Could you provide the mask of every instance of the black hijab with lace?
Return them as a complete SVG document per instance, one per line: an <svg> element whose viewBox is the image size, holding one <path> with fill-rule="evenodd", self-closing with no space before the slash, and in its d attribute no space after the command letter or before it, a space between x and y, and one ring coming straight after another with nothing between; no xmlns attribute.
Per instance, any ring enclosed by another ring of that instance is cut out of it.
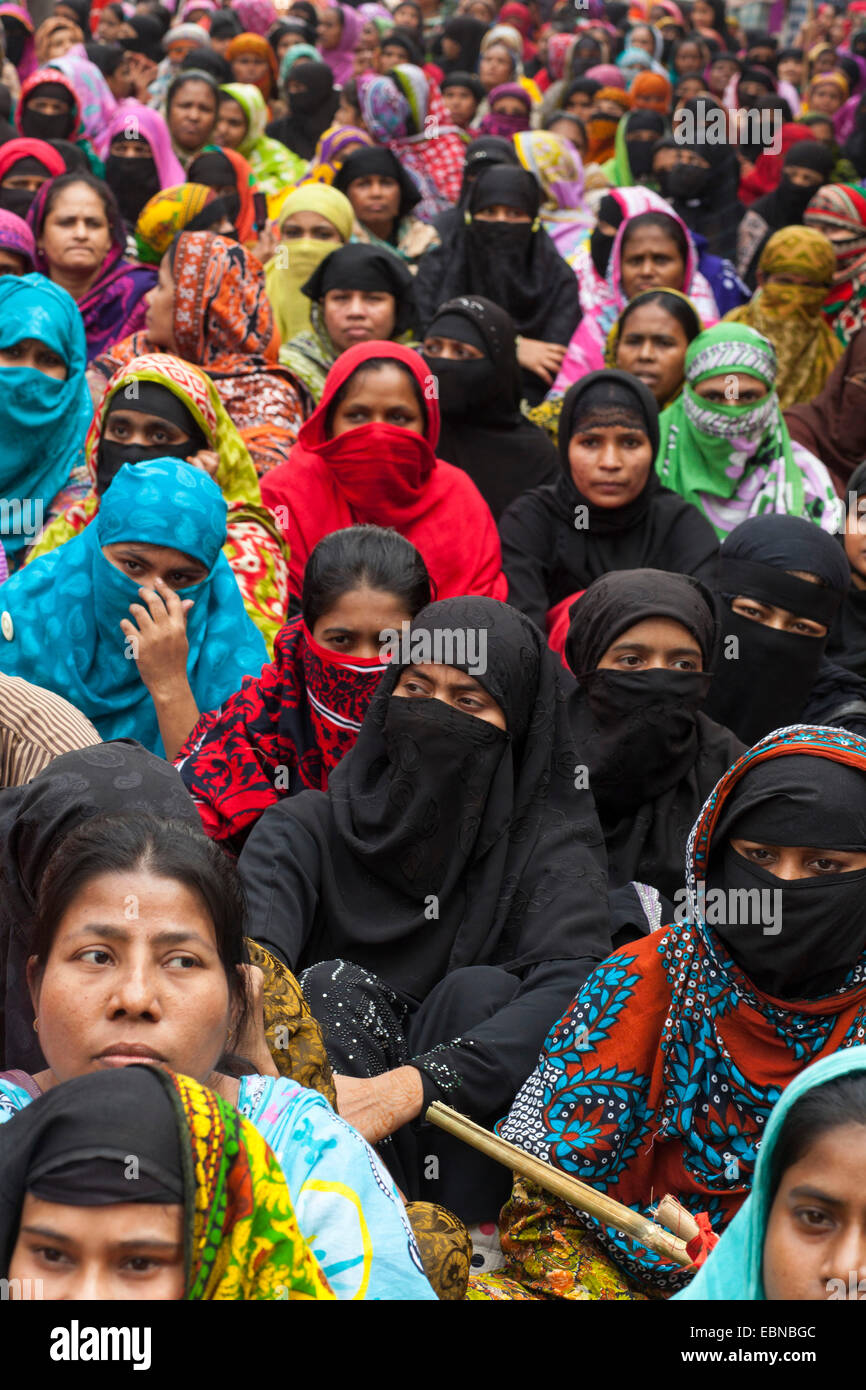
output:
<svg viewBox="0 0 866 1390"><path fill-rule="evenodd" d="M643 569L609 573L594 581L574 606L565 650L566 658L579 683L569 699L569 717L579 761L584 760L606 842L611 886L619 887L631 881L648 883L670 902L683 883L686 841L702 805L720 777L745 749L736 737L701 712L717 657L718 635L711 592L690 576ZM660 670L596 669L607 649L638 623L661 618L678 623L694 638L701 650L701 670Z"/></svg>

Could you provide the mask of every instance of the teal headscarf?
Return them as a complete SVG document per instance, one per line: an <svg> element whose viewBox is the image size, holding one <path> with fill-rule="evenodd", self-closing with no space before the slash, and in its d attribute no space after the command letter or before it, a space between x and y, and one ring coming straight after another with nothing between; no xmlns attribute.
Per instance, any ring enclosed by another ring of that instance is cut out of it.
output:
<svg viewBox="0 0 866 1390"><path fill-rule="evenodd" d="M66 291L38 273L21 276L0 275L0 351L9 349L25 339L37 339L58 355L67 365L67 378L63 382L27 366L0 366L0 495L9 505L6 516L0 519L2 547L13 556L33 539L32 524L29 536L19 524L15 535L15 516L25 499L30 510L29 520L35 525L34 512L40 508L44 517L74 468L84 462L84 439L94 410L85 377L86 343L82 319L74 299Z"/></svg>
<svg viewBox="0 0 866 1390"><path fill-rule="evenodd" d="M0 670L64 695L95 724L103 740L132 737L157 754L164 753L154 706L133 659L128 658L120 620L130 617L129 603L139 602L139 584L115 567L102 553L102 547L122 540L172 547L208 566L209 576L200 584L178 590L179 597L195 600L185 625L189 651L186 673L200 711L213 709L240 687L243 675L259 675L267 656L263 639L246 613L238 585L221 549L226 537L226 503L217 485L202 471L173 457L122 466L104 495L96 517L83 532L12 576L0 592Z"/></svg>
<svg viewBox="0 0 866 1390"><path fill-rule="evenodd" d="M770 1214L770 1177L773 1153L786 1119L794 1104L808 1092L836 1078L858 1072L866 1072L866 1047L859 1046L843 1049L809 1066L786 1087L770 1114L759 1151L750 1194L715 1248L689 1285L674 1297L680 1301L765 1301L762 1271L764 1243Z"/></svg>
<svg viewBox="0 0 866 1390"><path fill-rule="evenodd" d="M284 86L294 64L301 60L319 63L323 61L321 54L318 49L309 44L298 44L288 49L281 60L279 72L279 85Z"/></svg>

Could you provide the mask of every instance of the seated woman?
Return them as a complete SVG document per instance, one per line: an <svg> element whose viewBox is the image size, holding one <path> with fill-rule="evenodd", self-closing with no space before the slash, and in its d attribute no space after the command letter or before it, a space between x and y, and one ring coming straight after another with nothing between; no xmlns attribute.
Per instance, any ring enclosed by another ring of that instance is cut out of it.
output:
<svg viewBox="0 0 866 1390"><path fill-rule="evenodd" d="M437 449L440 457L462 469L472 479L497 521L512 501L527 489L557 482L559 465L556 449L545 433L527 420L520 410L520 371L516 353L514 329L509 316L492 301L478 296L457 298L443 304L430 323L422 347L423 356L435 378L442 424Z"/></svg>
<svg viewBox="0 0 866 1390"><path fill-rule="evenodd" d="M334 531L315 545L303 575L302 616L286 625L277 638L274 661L215 710L202 715L175 761L198 808L206 833L236 855L265 808L308 787L326 790L329 774L355 743L364 715L384 670L379 633L410 621L431 599L429 577L419 553L396 532L369 525Z"/></svg>
<svg viewBox="0 0 866 1390"><path fill-rule="evenodd" d="M302 595L305 563L317 542L330 532L362 521L394 528L420 551L438 595L481 594L504 597L506 586L495 525L487 505L467 475L434 455L439 432L439 405L429 390L429 371L420 355L397 343L364 341L346 351L329 373L320 403L303 428L287 462L270 472L263 481L262 499L275 513L291 546L290 590L297 599ZM342 253L335 253L323 266L324 270Z"/></svg>
<svg viewBox="0 0 866 1390"><path fill-rule="evenodd" d="M824 306L825 315L840 341L846 346L866 321L866 275L864 271L864 251L866 247L866 194L861 186L848 184L829 184L818 190L813 196L803 217L804 224L822 232L833 242L837 258L836 270L833 277L833 287Z"/></svg>
<svg viewBox="0 0 866 1390"><path fill-rule="evenodd" d="M258 249L258 235L265 230L257 214L254 196L257 191L251 167L237 151L214 145L206 147L190 164L186 175L189 182L204 184L215 191L233 225L233 234L239 242L260 259L265 259Z"/></svg>
<svg viewBox="0 0 866 1390"><path fill-rule="evenodd" d="M632 374L651 391L661 412L678 398L684 386L686 353L690 344L704 329L693 302L678 291L667 289L648 289L634 296L622 311L608 335L605 351L605 364Z"/></svg>
<svg viewBox="0 0 866 1390"><path fill-rule="evenodd" d="M258 87L245 83L229 83L219 87L220 100L214 138L219 145L236 150L250 163L257 186L266 195L277 194L300 179L306 171L307 162L276 140L264 134L268 114L264 97Z"/></svg>
<svg viewBox="0 0 866 1390"><path fill-rule="evenodd" d="M176 236L185 230L206 230L231 238L235 237L235 229L228 217L225 201L219 198L214 190L204 185L189 181L176 186L163 188L145 203L135 223L134 236L137 258L140 264L159 267Z"/></svg>
<svg viewBox="0 0 866 1390"><path fill-rule="evenodd" d="M849 585L848 563L839 540L802 518L769 514L751 518L737 526L721 547L717 589L723 648L732 655L720 661L705 708L710 716L732 729L745 743L752 744L772 729L803 721L841 727L866 736L866 682L825 657L830 627L837 616Z"/></svg>
<svg viewBox="0 0 866 1390"><path fill-rule="evenodd" d="M66 544L35 560L3 584L0 669L69 698L94 724L102 738L133 738L172 759L197 721L201 707L212 708L237 689L244 674L258 675L267 657L263 639L245 613L235 578L220 550L226 535L226 504L217 486L204 472L174 458L156 458L134 465L124 464L104 495L94 524Z"/></svg>
<svg viewBox="0 0 866 1390"><path fill-rule="evenodd" d="M567 257L586 236L594 221L593 215L584 199L584 177L582 160L572 141L550 131L527 130L516 135L513 142L522 166L536 178L543 197L540 212L542 225L561 256Z"/></svg>
<svg viewBox="0 0 866 1390"><path fill-rule="evenodd" d="M657 142L666 135L666 120L660 112L639 108L628 112L619 123L616 134L614 156L603 165L604 172L612 187L629 187L651 181L654 150Z"/></svg>
<svg viewBox="0 0 866 1390"><path fill-rule="evenodd" d="M412 275L400 259L388 251L369 246L347 245L331 252L301 287L302 292L311 302L311 327L284 343L279 354L280 362L303 383L316 403L320 401L329 373L341 354L359 343L403 339L413 330L416 314Z"/></svg>
<svg viewBox="0 0 866 1390"><path fill-rule="evenodd" d="M847 733L807 726L768 736L723 776L695 825L676 922L634 944L623 946L596 970L544 1043L540 1061L498 1128L503 1137L639 1211L669 1192L694 1213L705 1212L716 1233L725 1228L747 1197L770 1111L807 1062L841 1052L861 1041L866 956L866 742ZM642 1290L666 1292L683 1286L691 1274L519 1180L500 1218L506 1277L538 1297L586 1298L583 1266L601 1258L620 1297Z"/></svg>
<svg viewBox="0 0 866 1390"><path fill-rule="evenodd" d="M493 135L511 139L520 132L528 131L533 104L532 99L527 91L517 83L502 83L491 89L487 95L487 112L478 124L479 135Z"/></svg>
<svg viewBox="0 0 866 1390"><path fill-rule="evenodd" d="M843 543L850 570L851 584L834 618L827 646L828 655L832 661L850 670L866 681L866 596L866 508L861 500L866 494L866 464L861 464L848 480Z"/></svg>
<svg viewBox="0 0 866 1390"><path fill-rule="evenodd" d="M43 1298L65 1301L275 1299L326 1301L335 1297L301 1231L277 1160L252 1125L227 1102L189 1078L141 1064L122 1077L114 1070L83 1076L57 1088L9 1120L0 1149L4 1202L0 1214L0 1271L14 1281L35 1280ZM136 1182L129 1182L129 1154L137 1155ZM117 1241L123 1244L123 1261L118 1262Z"/></svg>
<svg viewBox="0 0 866 1390"><path fill-rule="evenodd" d="M195 68L179 73L172 81L166 94L165 118L171 138L173 150L184 170L213 138L217 121L219 90L216 80L207 72Z"/></svg>
<svg viewBox="0 0 866 1390"><path fill-rule="evenodd" d="M688 1286L674 1297L679 1301L815 1301L861 1299L866 1282L866 1260L853 1265L848 1252L862 1249L863 1201L861 1185L852 1177L866 1160L866 1047L848 1047L809 1066L785 1088L769 1117L759 1150L750 1194L719 1242Z"/></svg>
<svg viewBox="0 0 866 1390"><path fill-rule="evenodd" d="M579 319L577 280L538 221L541 193L535 180L525 169L501 165L482 168L467 197L465 218L441 244L425 254L415 282L420 323L425 332L441 302L463 295L484 295L509 314L520 337L518 346L523 392L531 403L536 405L551 384Z"/></svg>
<svg viewBox="0 0 866 1390"><path fill-rule="evenodd" d="M100 178L103 172L103 165L85 135L82 114L82 99L72 78L58 68L45 66L36 70L23 82L16 110L16 124L23 137L42 140L68 140L81 150L87 158L89 171Z"/></svg>
<svg viewBox="0 0 866 1390"><path fill-rule="evenodd" d="M334 1113L324 1096L278 1073L267 1046L242 932L243 901L236 869L205 836L173 770L119 744L69 755L61 761L68 774L65 784L51 768L17 795L21 818L29 818L45 862L35 884L37 912L28 941L27 979L44 1066L0 1076L0 1123L41 1104L40 1094L59 1095L67 1082L142 1062L188 1077L219 1095L236 1127L241 1117L275 1153L303 1234L310 1241L337 1298L435 1298L424 1275L405 1211L385 1170L358 1134ZM144 811L80 812L81 786L101 778L113 809L122 800L117 778L136 799L182 797L188 809L170 820ZM166 953L196 966L166 968L165 954L152 950L151 937L166 924L183 938ZM59 812L76 805L78 824L47 849ZM105 923L89 937L90 951L69 950L86 923ZM139 915L124 918L123 904L127 893L135 892ZM45 793L52 784L61 798L49 803ZM112 1003L118 988L124 993L122 1009ZM67 780L72 769L80 772L73 787ZM134 770L140 780L125 785Z"/></svg>
<svg viewBox="0 0 866 1390"><path fill-rule="evenodd" d="M77 304L84 323L88 363L129 334L135 333L144 326L146 310L145 296L154 289L155 277L153 268L133 264L125 259L126 235L115 198L105 183L86 173L63 174L40 189L27 216L36 241L36 269L69 292Z"/></svg>
<svg viewBox="0 0 866 1390"><path fill-rule="evenodd" d="M828 470L837 494L842 497L848 488L850 477L866 456L866 412L863 408L866 388L866 334L858 333L854 335L827 379L825 386L810 402L789 407L784 412L784 420L794 447L802 447L822 462Z"/></svg>
<svg viewBox="0 0 866 1390"><path fill-rule="evenodd" d="M30 555L44 555L80 532L95 516L102 496L123 463L170 456L183 459L213 476L228 507L225 556L234 574L249 617L262 633L269 651L284 622L288 599L288 567L286 550L274 517L262 503L258 479L249 453L227 415L213 385L203 373L167 353L136 357L110 380L98 404L84 450L83 480L76 499L46 528Z"/></svg>
<svg viewBox="0 0 866 1390"><path fill-rule="evenodd" d="M287 114L269 123L266 128L267 136L278 141L303 160L311 161L320 137L331 126L339 100L328 65L321 61L301 59L293 63L281 85L286 97Z"/></svg>
<svg viewBox="0 0 866 1390"><path fill-rule="evenodd" d="M165 350L203 369L213 382L228 413L248 447L260 475L280 461L295 441L307 403L302 389L290 371L276 361L277 343L274 320L267 294L264 269L256 258L235 242L206 231L184 231L172 243L161 261L157 285L148 299L144 331L123 339L93 363L92 376L107 379L137 356Z"/></svg>
<svg viewBox="0 0 866 1390"><path fill-rule="evenodd" d="M479 107L484 97L484 90L479 79L473 72L456 70L448 72L440 84L441 93L452 124L465 133L463 138L470 139Z"/></svg>
<svg viewBox="0 0 866 1390"><path fill-rule="evenodd" d="M802 226L804 214L811 199L821 186L831 180L833 155L817 136L813 138L798 139L783 155L781 173L777 186L749 206L739 226L737 234L737 267L748 287L754 291L760 256L769 238L775 233L787 227ZM767 155L760 158L772 162L773 156Z"/></svg>
<svg viewBox="0 0 866 1390"><path fill-rule="evenodd" d="M11 139L0 145L0 208L25 219L40 188L51 179L66 172L65 162L58 150L44 140L24 139Z"/></svg>
<svg viewBox="0 0 866 1390"><path fill-rule="evenodd" d="M801 226L788 226L770 235L760 255L757 278L758 288L751 301L725 315L725 321L747 324L763 335L773 346L779 364L775 387L781 409L811 401L824 387L830 374L843 351L842 345L822 315L822 307L831 286L836 262L836 254L832 243L817 229Z"/></svg>
<svg viewBox="0 0 866 1390"><path fill-rule="evenodd" d="M161 190L183 184L187 176L172 150L170 133L162 116L151 107L125 102L108 123L104 136L107 155L105 166L105 181L114 194L122 217L128 228L134 227L145 204Z"/></svg>
<svg viewBox="0 0 866 1390"><path fill-rule="evenodd" d="M67 504L81 485L79 476L84 462L84 441L90 421L91 403L85 375L86 349L81 317L67 291L36 274L18 275L0 274L0 436L4 441L0 457L0 488L4 501L0 540L10 570L16 568L41 531Z"/></svg>
<svg viewBox="0 0 866 1390"><path fill-rule="evenodd" d="M30 228L22 218L0 207L0 274L21 276L32 272L35 253L35 243Z"/></svg>
<svg viewBox="0 0 866 1390"><path fill-rule="evenodd" d="M838 521L835 494L830 477L822 462L790 438L775 392L778 363L772 344L752 327L725 322L703 332L691 343L685 358L685 390L660 418L661 441L655 465L662 482L698 507L722 539L744 519L768 512L805 516L825 530L834 530Z"/></svg>
<svg viewBox="0 0 866 1390"><path fill-rule="evenodd" d="M707 717L702 709L719 659L718 630L710 592L689 576L642 569L609 573L595 580L574 606L565 646L565 659L579 682L567 706L577 757L585 759L591 788L605 838L610 886L626 893L612 896L615 918L623 912L638 924L645 920L637 902L646 898L639 885L653 889L654 927L672 919L677 890L682 887L684 858L689 832L709 793L745 748L733 734ZM637 896L628 888L638 884Z"/></svg>
<svg viewBox="0 0 866 1390"><path fill-rule="evenodd" d="M233 38L227 47L225 56L231 67L233 80L237 83L255 85L260 91L266 103L270 101L272 95L277 94L277 85L279 70L276 54L267 39L255 32L245 31Z"/></svg>
<svg viewBox="0 0 866 1390"><path fill-rule="evenodd" d="M287 343L300 334L310 332L312 303L302 288L324 259L351 239L354 222L353 206L341 191L322 183L304 183L289 192L275 220L280 238L273 255L266 265L266 286L281 344Z"/></svg>
<svg viewBox="0 0 866 1390"><path fill-rule="evenodd" d="M332 772L327 793L307 791L267 809L247 841L240 863L256 938L292 967L308 967L301 982L313 1013L322 1025L336 1078L341 1113L376 1143L404 1192L436 1197L465 1220L487 1220L494 1209L501 1177L445 1136L412 1125L433 1099L455 1096L461 1109L483 1123L507 1103L531 1064L550 1018L609 947L600 829L589 794L574 786L574 751L567 729L556 661L532 624L509 607L487 598L457 598L429 605L403 636L368 710L354 751Z"/></svg>
<svg viewBox="0 0 866 1390"><path fill-rule="evenodd" d="M512 503L499 522L510 601L546 632L555 626L574 600L594 579L612 570L653 568L693 575L713 585L719 548L710 526L697 510L660 484L652 466L658 445L658 410L651 392L633 376L617 370L606 370L583 377L565 395L559 422L560 477L556 483L529 491Z"/></svg>
<svg viewBox="0 0 866 1390"><path fill-rule="evenodd" d="M390 150L374 147L357 150L346 158L336 175L333 186L343 192L350 201L357 224L352 239L395 252L415 270L422 254L440 240L435 228L412 214L421 197L417 186L409 174Z"/></svg>
<svg viewBox="0 0 866 1390"><path fill-rule="evenodd" d="M420 67L400 62L387 75L362 78L358 83L362 123L374 139L393 153L421 191L417 215L424 221L430 221L457 201L462 177L465 146L461 132L452 125L438 88Z"/></svg>
<svg viewBox="0 0 866 1390"><path fill-rule="evenodd" d="M669 209L665 212L650 211L626 217L616 232L606 274L609 293L604 307L606 312L599 315L585 314L570 343L553 386L553 394L564 392L576 379L603 366L605 338L611 324L605 327L608 315L617 316L635 294L651 288L671 288L689 296L705 324L715 322L719 315L709 286L698 270L694 247L684 223Z"/></svg>

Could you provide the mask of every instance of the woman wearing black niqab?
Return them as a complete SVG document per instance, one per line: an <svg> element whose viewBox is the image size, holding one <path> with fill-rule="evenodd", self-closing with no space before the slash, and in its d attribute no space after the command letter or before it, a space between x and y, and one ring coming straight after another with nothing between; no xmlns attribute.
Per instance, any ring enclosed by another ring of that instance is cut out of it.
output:
<svg viewBox="0 0 866 1390"><path fill-rule="evenodd" d="M483 295L508 312L520 337L539 342L568 345L580 319L577 279L539 222L540 190L537 181L523 169L501 165L484 169L473 184L467 203L465 220L448 240L427 252L420 262L416 282L416 296L421 324L426 329L441 302L462 295ZM523 391L532 404L538 404L552 383L524 367L522 374ZM479 215L502 205L523 213L524 221L487 220Z"/></svg>
<svg viewBox="0 0 866 1390"><path fill-rule="evenodd" d="M546 433L528 421L520 409L520 371L516 354L514 329L508 314L487 298L476 296L453 299L442 305L428 328L422 353L436 379L441 423L437 455L468 473L497 519L513 500L528 488L556 482L559 472L558 453ZM481 356L454 355L453 344L460 344ZM443 346L447 347L450 355L442 355Z"/></svg>
<svg viewBox="0 0 866 1390"><path fill-rule="evenodd" d="M302 86L304 90L285 94L289 113L266 126L267 135L278 140L304 159L312 159L319 137L331 124L339 102L339 94L334 90L332 70L323 62L300 60L291 67L288 80Z"/></svg>
<svg viewBox="0 0 866 1390"><path fill-rule="evenodd" d="M847 484L846 525L841 537L851 572L851 583L843 601L834 618L827 647L829 659L866 680L866 508L860 500L866 496L866 462L855 469Z"/></svg>
<svg viewBox="0 0 866 1390"><path fill-rule="evenodd" d="M702 160L701 166L677 164L659 179L660 191L691 231L706 239L708 253L734 261L737 253L737 231L745 210L738 197L740 169L734 147L728 142L707 143L706 122L727 117L720 104L705 97L697 97L685 102L682 128L675 121L674 130L679 148L689 150Z"/></svg>
<svg viewBox="0 0 866 1390"><path fill-rule="evenodd" d="M482 39L490 26L483 21L469 15L457 14L445 21L441 36L434 44L435 61L446 75L456 71L473 73L477 70ZM455 58L448 58L441 43L444 38L459 45L459 51Z"/></svg>
<svg viewBox="0 0 866 1390"><path fill-rule="evenodd" d="M239 859L253 935L291 965L307 968L302 984L337 1071L351 1082L350 1097L369 1091L397 1118L371 1135L388 1139L381 1151L405 1193L443 1202L465 1220L489 1219L507 1186L486 1160L476 1166L434 1129L417 1136L411 1124L435 1098L450 1100L483 1124L496 1121L531 1068L546 1031L593 967L610 949L601 833L589 793L575 786L575 759L556 659L534 626L508 606L487 598L454 598L429 605L417 617L370 704L355 747L332 773L327 793L306 791L264 812ZM409 1073L414 1099L408 1107L391 1093ZM438 1179L425 1180L423 1166L431 1153L440 1156Z"/></svg>
<svg viewBox="0 0 866 1390"><path fill-rule="evenodd" d="M602 370L583 377L565 393L559 425L560 474L556 483L531 490L512 503L499 522L504 568L509 581L509 600L544 630L561 614L548 616L551 609L567 605L597 577L614 570L652 568L693 575L713 584L719 548L713 529L697 509L661 484L652 464L658 449L658 407L652 394L637 378L618 370ZM611 464L589 463L588 492L578 489L570 456L574 438L616 428L644 438L639 465L629 439L624 441L628 461L615 470ZM622 487L626 501L597 495L596 488L607 480Z"/></svg>
<svg viewBox="0 0 866 1390"><path fill-rule="evenodd" d="M569 698L569 720L579 759L583 758L605 838L611 888L620 889L633 882L649 885L665 900L659 923L673 919L674 894L683 886L686 843L698 813L718 780L745 750L737 738L702 712L717 657L718 631L711 592L690 576L645 569L609 573L594 581L574 606L565 649L566 659L579 684ZM668 623L667 630L649 629L661 619Z"/></svg>
<svg viewBox="0 0 866 1390"><path fill-rule="evenodd" d="M453 237L458 228L466 224L464 214L472 187L482 171L489 166L505 164L515 168L521 167L515 148L511 141L499 136L481 136L471 141L466 148L460 194L456 206L438 214L433 220L432 224L438 232L443 243Z"/></svg>
<svg viewBox="0 0 866 1390"><path fill-rule="evenodd" d="M704 710L751 746L771 731L800 721L836 727L866 735L866 682L826 658L828 632L850 584L846 555L838 539L804 518L769 514L747 519L731 532L721 546L717 586L719 615L722 628L722 655ZM802 578L802 574L814 575L817 582Z"/></svg>

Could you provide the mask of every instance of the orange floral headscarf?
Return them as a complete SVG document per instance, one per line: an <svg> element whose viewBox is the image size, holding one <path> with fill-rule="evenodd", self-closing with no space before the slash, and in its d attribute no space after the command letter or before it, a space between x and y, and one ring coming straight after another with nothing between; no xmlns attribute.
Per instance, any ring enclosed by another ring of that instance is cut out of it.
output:
<svg viewBox="0 0 866 1390"><path fill-rule="evenodd" d="M180 356L205 368L209 374L254 372L277 361L279 339L270 302L267 296L264 270L258 260L239 244L209 232L185 232L175 242L172 269L175 282L175 333Z"/></svg>

